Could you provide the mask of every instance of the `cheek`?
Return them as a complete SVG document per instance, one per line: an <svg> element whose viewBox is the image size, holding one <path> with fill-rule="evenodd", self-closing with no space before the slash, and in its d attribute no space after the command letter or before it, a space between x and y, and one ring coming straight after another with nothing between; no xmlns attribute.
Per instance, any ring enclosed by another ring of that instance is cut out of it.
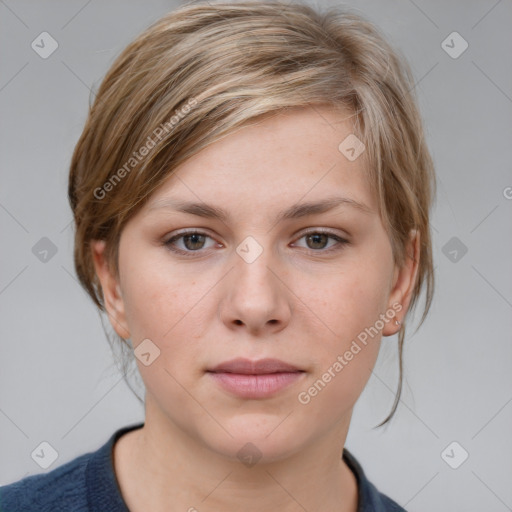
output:
<svg viewBox="0 0 512 512"><path fill-rule="evenodd" d="M307 394L302 403L309 400L327 414L336 416L340 412L335 406L330 413L330 406L337 404L341 407L352 405L358 398L370 376L377 358L380 345L382 326L380 315L386 313L387 299L387 287L389 280L389 261L384 253L377 261L373 255L363 256L345 267L342 272L332 276L327 286L320 287L317 292L309 293L308 298L316 315L308 314L312 322L319 317L319 329L327 335L319 337L321 342L316 341L314 350L315 366L314 374L303 391Z"/></svg>
<svg viewBox="0 0 512 512"><path fill-rule="evenodd" d="M180 324L187 321L188 316L193 315L194 305L199 299L199 288L195 283L183 280L168 273L161 273L154 267L145 272L133 273L128 281L126 289L125 304L126 313L131 332L138 337L148 337L160 340L171 337L173 331L180 328Z"/></svg>
<svg viewBox="0 0 512 512"><path fill-rule="evenodd" d="M139 243L131 233L126 233L124 239L121 240L119 265L126 319L129 325L133 340L136 344L141 339L154 337L159 338L175 324L190 308L189 303L192 299L194 285L185 279L170 266L164 248L155 248L145 241Z"/></svg>
<svg viewBox="0 0 512 512"><path fill-rule="evenodd" d="M208 292L215 284L215 278L201 275L201 279L197 277L197 272L185 270L181 267L179 272L170 266L169 258L164 254L155 254L154 250L143 254L132 253L130 259L126 258L125 274L122 276L125 312L131 334L134 348L145 339L149 339L161 350L156 366L162 366L179 376L186 369L193 373L197 367L197 355L201 350L201 344L207 341L208 324L211 320L212 311L209 307ZM141 375L148 369L141 366ZM137 265L129 265L133 261L138 261Z"/></svg>
<svg viewBox="0 0 512 512"><path fill-rule="evenodd" d="M308 293L306 288L303 295L317 308L318 315L331 333L330 339L339 347L349 342L366 328L374 326L380 315L386 311L388 296L389 266L384 258L379 261L372 258L359 257L356 261L346 265L340 272L332 275L325 286L317 286L317 291Z"/></svg>
<svg viewBox="0 0 512 512"><path fill-rule="evenodd" d="M200 300L203 294L198 285L169 273L161 273L153 266L149 268L142 268L132 274L126 284L126 312L136 356L143 350L137 351L137 346L144 340L149 339L153 343L148 345L152 354L150 364L146 365L142 358L136 361L141 376L147 390L159 401L163 401L160 405L165 410L181 410L190 406L187 393L183 393L182 385L189 389L196 379L202 375L202 369L198 362L198 354L201 354L201 339L205 338L199 331L202 327L200 314L202 307ZM196 411L199 416L201 411Z"/></svg>
<svg viewBox="0 0 512 512"><path fill-rule="evenodd" d="M323 332L327 332L326 336L311 337L307 350L314 362L311 376L301 388L296 400L299 408L304 408L305 422L318 422L326 426L331 425L347 414L357 401L370 377L379 353L381 334L371 330L382 311L379 307L381 302L379 294L365 280L362 284L353 275L349 278L336 281L336 286L323 301L317 303L322 305L320 312L324 324L330 327L328 331L323 327ZM320 416L322 421L317 421Z"/></svg>

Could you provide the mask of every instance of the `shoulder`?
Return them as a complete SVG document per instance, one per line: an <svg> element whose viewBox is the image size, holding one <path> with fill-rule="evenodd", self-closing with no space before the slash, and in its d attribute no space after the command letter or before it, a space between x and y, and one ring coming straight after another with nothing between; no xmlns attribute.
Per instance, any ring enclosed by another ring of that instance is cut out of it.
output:
<svg viewBox="0 0 512 512"><path fill-rule="evenodd" d="M362 467L353 454L344 447L343 454L343 458L356 477L358 484L358 501L359 503L357 512L408 512L388 496L379 491L373 483L368 480Z"/></svg>
<svg viewBox="0 0 512 512"><path fill-rule="evenodd" d="M0 511L5 512L27 512L36 510L40 512L54 512L71 510L79 512L87 511L87 497L85 477L85 469L92 454L87 452L45 474L32 475L10 484L0 487Z"/></svg>
<svg viewBox="0 0 512 512"><path fill-rule="evenodd" d="M369 500L374 508L371 508L371 510L376 510L384 512L407 512L404 508L397 503L388 496L380 492L371 482L367 481L367 484L369 488L369 493L371 496Z"/></svg>
<svg viewBox="0 0 512 512"><path fill-rule="evenodd" d="M143 422L117 429L99 449L81 455L47 473L29 476L13 483L0 487L0 512L70 512L106 512L129 512L121 494L116 478L112 455L114 443L125 433L143 426Z"/></svg>

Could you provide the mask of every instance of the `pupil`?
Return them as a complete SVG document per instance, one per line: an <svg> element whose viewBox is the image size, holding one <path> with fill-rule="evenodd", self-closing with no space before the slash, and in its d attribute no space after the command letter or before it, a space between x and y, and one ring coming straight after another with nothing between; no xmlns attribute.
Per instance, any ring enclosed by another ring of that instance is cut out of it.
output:
<svg viewBox="0 0 512 512"><path fill-rule="evenodd" d="M318 242L318 237L326 237L326 235L322 233L318 233L318 234L309 235L308 238L311 239L317 239L313 242L316 243ZM323 244L321 244L322 246L323 248Z"/></svg>
<svg viewBox="0 0 512 512"><path fill-rule="evenodd" d="M191 234L185 236L185 244L186 245L188 249L196 249L200 248L201 243L199 242L199 247L198 247L194 245L198 243L197 240L197 238L203 238L203 235L197 234ZM189 246L186 242L187 241L191 239L195 239L192 241L193 247L189 247Z"/></svg>

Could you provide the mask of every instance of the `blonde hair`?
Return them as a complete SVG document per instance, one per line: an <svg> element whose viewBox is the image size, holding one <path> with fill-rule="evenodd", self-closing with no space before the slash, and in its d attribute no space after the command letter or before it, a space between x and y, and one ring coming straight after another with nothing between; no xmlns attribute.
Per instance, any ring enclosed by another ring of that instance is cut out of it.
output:
<svg viewBox="0 0 512 512"><path fill-rule="evenodd" d="M75 222L74 263L79 280L100 310L104 311L102 291L93 264L90 242L96 239L106 240L107 259L117 273L117 253L120 234L124 226L179 164L244 124L262 115L320 104L354 113L354 133L365 145L364 158L370 184L378 200L380 214L390 238L395 260L401 266L406 260L405 250L411 228L419 231L421 248L418 272L409 310L415 309L422 288L426 285L425 307L418 328L425 320L432 301L434 282L429 212L436 187L433 163L427 147L414 89L414 82L405 58L391 46L372 23L346 8L330 8L322 13L305 4L262 1L247 1L238 3L202 2L184 6L164 16L132 41L114 62L100 86L71 160L68 195ZM403 375L402 354L406 328L404 318L398 338L399 384L392 410L379 427L391 419L400 399Z"/></svg>

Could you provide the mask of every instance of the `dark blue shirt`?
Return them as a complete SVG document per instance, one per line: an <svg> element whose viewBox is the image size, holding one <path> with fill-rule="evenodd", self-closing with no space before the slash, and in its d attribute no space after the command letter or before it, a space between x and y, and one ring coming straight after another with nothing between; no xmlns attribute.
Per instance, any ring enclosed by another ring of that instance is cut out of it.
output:
<svg viewBox="0 0 512 512"><path fill-rule="evenodd" d="M28 476L16 482L0 487L0 512L129 512L121 493L115 475L113 461L113 446L117 439L125 433L143 426L143 422L118 429L107 442L96 451L84 454L46 473ZM405 512L405 510L384 494L380 493L372 483L368 481L360 465L351 453L345 448L343 452L343 459L355 475L358 485L358 512Z"/></svg>

